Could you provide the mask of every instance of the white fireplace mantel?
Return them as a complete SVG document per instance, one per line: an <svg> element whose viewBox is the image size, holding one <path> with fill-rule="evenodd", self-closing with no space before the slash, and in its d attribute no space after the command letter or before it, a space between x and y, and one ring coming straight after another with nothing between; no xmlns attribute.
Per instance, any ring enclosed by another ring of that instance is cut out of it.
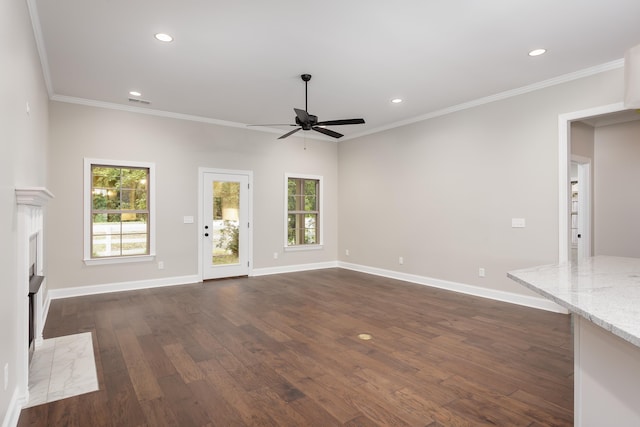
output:
<svg viewBox="0 0 640 427"><path fill-rule="evenodd" d="M21 188L15 188L16 197L16 201L18 205L25 205L42 207L52 198L54 197L50 191L43 187L25 187Z"/></svg>
<svg viewBox="0 0 640 427"><path fill-rule="evenodd" d="M29 340L28 334L29 312L29 263L30 239L35 236L37 243L36 247L37 253L35 275L44 276L44 207L54 196L49 190L43 187L22 187L15 189L17 209L17 276L18 298L16 302L20 308L19 312L20 318L18 326L18 351L20 352L16 375L18 380L18 397L19 406L22 407L28 402ZM44 310L44 294L46 290L46 280L43 280L39 291L35 294L34 311L34 337L36 346L41 343L45 317Z"/></svg>

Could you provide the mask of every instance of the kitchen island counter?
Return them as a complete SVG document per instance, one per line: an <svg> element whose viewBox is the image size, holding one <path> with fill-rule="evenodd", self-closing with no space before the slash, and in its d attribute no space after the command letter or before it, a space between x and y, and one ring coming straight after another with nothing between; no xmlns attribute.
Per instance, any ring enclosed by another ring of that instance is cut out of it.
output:
<svg viewBox="0 0 640 427"><path fill-rule="evenodd" d="M574 425L591 427L610 425L620 427L640 427L640 259L605 256L596 256L584 260L577 264L561 263L517 270L507 273L508 277L562 306L569 310L573 315L574 361Z"/></svg>

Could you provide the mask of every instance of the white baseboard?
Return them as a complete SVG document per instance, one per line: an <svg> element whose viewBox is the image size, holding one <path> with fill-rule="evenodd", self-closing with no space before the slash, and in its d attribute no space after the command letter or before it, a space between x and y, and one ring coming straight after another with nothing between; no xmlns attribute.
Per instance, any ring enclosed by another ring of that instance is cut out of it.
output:
<svg viewBox="0 0 640 427"><path fill-rule="evenodd" d="M190 275L186 276L170 277L166 278L114 283L88 286L83 286L70 288L54 289L49 289L48 295L48 299L53 300L74 297L116 292L144 289L180 285L198 283L202 281L198 275Z"/></svg>
<svg viewBox="0 0 640 427"><path fill-rule="evenodd" d="M480 297L519 305L564 314L569 313L566 309L547 299L480 287L476 286L416 275L366 266L342 262L338 262L338 267L370 274L409 282Z"/></svg>
<svg viewBox="0 0 640 427"><path fill-rule="evenodd" d="M306 264L301 264L284 266L276 267L258 268L254 268L251 275L254 276L262 276L267 275L287 273L305 271L316 270L330 268L336 268L339 266L337 261L333 261L331 262L318 263Z"/></svg>
<svg viewBox="0 0 640 427"><path fill-rule="evenodd" d="M4 418L2 422L2 427L13 427L17 426L22 408L27 404L28 400L28 396L20 396L17 388L15 388L12 397L10 401Z"/></svg>
<svg viewBox="0 0 640 427"><path fill-rule="evenodd" d="M566 309L544 298L524 295L438 279L361 265L335 261L330 262L292 265L276 267L258 268L252 270L251 276L259 276L333 268L341 268L433 287L490 299L564 314L569 313ZM74 288L50 289L47 296L45 314L45 322L51 300L107 293L197 283L202 282L198 275L194 275L136 281L78 287Z"/></svg>

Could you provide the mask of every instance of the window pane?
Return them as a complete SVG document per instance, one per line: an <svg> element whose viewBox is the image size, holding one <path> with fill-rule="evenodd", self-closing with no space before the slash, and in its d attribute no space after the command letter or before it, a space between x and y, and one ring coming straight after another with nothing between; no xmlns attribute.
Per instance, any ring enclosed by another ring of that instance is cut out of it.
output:
<svg viewBox="0 0 640 427"><path fill-rule="evenodd" d="M317 243L317 214L306 214L304 220L305 222L304 241L305 244L313 244Z"/></svg>
<svg viewBox="0 0 640 427"><path fill-rule="evenodd" d="M288 210L296 210L296 197L293 195L289 195L288 198Z"/></svg>
<svg viewBox="0 0 640 427"><path fill-rule="evenodd" d="M297 184L298 179L297 181L295 178L289 178L288 181L288 195L291 196L296 194Z"/></svg>
<svg viewBox="0 0 640 427"><path fill-rule="evenodd" d="M147 233L141 234L122 234L122 255L143 255L148 253L147 244Z"/></svg>
<svg viewBox="0 0 640 427"><path fill-rule="evenodd" d="M120 168L107 167L99 166L93 166L92 171L93 177L92 181L94 187L112 188L117 186L120 180L121 173Z"/></svg>
<svg viewBox="0 0 640 427"><path fill-rule="evenodd" d="M93 238L92 257L101 257L120 256L121 254L120 235L113 236L111 235L104 236L94 236Z"/></svg>
<svg viewBox="0 0 640 427"><path fill-rule="evenodd" d="M146 190L123 189L121 192L121 203L120 208L130 210L146 210L147 203L146 202Z"/></svg>
<svg viewBox="0 0 640 427"><path fill-rule="evenodd" d="M123 168L121 171L121 188L126 189L139 189L137 188L146 189L147 174L147 170L143 169Z"/></svg>
<svg viewBox="0 0 640 427"><path fill-rule="evenodd" d="M304 183L304 194L307 195L316 195L316 190L317 180L305 180Z"/></svg>
<svg viewBox="0 0 640 427"><path fill-rule="evenodd" d="M147 210L147 190L145 189L139 189L134 192L135 200L133 204L134 205L134 209L139 210Z"/></svg>
<svg viewBox="0 0 640 427"><path fill-rule="evenodd" d="M288 237L287 240L289 245L294 245L297 243L296 240L296 215L294 214L290 214L289 213L287 223L288 221L288 229L287 233Z"/></svg>
<svg viewBox="0 0 640 427"><path fill-rule="evenodd" d="M317 202L316 196L305 196L304 199L304 210L307 211L316 211L317 209L316 200Z"/></svg>
<svg viewBox="0 0 640 427"><path fill-rule="evenodd" d="M106 200L106 209L112 210L116 210L120 208L120 191L114 188L109 188L111 189L107 189Z"/></svg>
<svg viewBox="0 0 640 427"><path fill-rule="evenodd" d="M97 257L116 256L120 256L120 238L121 230L120 215L115 215L95 214L93 217L93 228L92 226L93 241L92 256Z"/></svg>
<svg viewBox="0 0 640 427"><path fill-rule="evenodd" d="M92 208L95 210L103 210L107 208L107 190L103 188L99 189L97 188L92 191Z"/></svg>
<svg viewBox="0 0 640 427"><path fill-rule="evenodd" d="M93 222L96 223L100 223L107 222L107 214L94 214L93 217Z"/></svg>

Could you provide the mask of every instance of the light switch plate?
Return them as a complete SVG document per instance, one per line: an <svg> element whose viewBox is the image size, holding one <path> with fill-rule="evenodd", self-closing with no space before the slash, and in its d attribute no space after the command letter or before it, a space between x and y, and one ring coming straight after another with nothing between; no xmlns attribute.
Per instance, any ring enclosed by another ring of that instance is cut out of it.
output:
<svg viewBox="0 0 640 427"><path fill-rule="evenodd" d="M194 217L192 216L184 216L183 219L184 224L190 224L194 223Z"/></svg>
<svg viewBox="0 0 640 427"><path fill-rule="evenodd" d="M525 226L525 218L512 218L512 228L524 228Z"/></svg>

